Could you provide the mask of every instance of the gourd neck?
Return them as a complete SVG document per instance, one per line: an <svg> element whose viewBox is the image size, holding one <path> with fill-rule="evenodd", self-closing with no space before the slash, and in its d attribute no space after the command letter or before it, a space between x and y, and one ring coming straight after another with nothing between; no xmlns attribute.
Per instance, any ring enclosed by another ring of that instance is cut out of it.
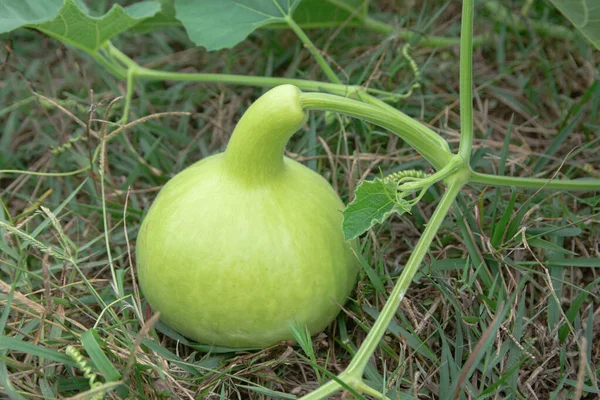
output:
<svg viewBox="0 0 600 400"><path fill-rule="evenodd" d="M224 159L225 167L228 173L248 185L265 183L284 171L284 166L283 162L285 145L291 136L306 122L308 115L302 108L300 101L300 90L293 85L281 85L270 90L254 102L243 115L235 128L225 152Z"/></svg>

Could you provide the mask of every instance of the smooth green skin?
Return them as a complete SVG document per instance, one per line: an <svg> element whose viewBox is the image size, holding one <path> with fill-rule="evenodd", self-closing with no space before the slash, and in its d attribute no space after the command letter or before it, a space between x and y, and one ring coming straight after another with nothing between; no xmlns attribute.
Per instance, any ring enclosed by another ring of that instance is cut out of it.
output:
<svg viewBox="0 0 600 400"><path fill-rule="evenodd" d="M323 330L339 312L355 284L357 272L356 260L349 244L344 241L341 226L343 204L326 180L301 164L283 156L283 150L288 138L306 122L306 115L299 102L299 90L289 84L271 89L253 104L238 123L225 153L212 156L195 164L175 176L161 191L144 220L137 241L138 275L142 291L155 311L159 311L164 322L184 335L202 343L233 347L265 347L292 338L289 321L306 325L313 334Z"/></svg>

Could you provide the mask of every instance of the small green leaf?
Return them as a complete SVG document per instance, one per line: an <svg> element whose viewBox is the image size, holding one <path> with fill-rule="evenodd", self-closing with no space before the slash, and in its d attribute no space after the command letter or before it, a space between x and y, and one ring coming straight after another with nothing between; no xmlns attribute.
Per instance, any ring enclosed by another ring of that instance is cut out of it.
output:
<svg viewBox="0 0 600 400"><path fill-rule="evenodd" d="M600 2L597 0L551 0L554 5L586 36L588 40L600 50Z"/></svg>
<svg viewBox="0 0 600 400"><path fill-rule="evenodd" d="M63 42L74 46L89 52L94 52L111 38L132 27L143 20L156 14L160 9L160 5L153 1L143 1L124 8L115 4L105 15L98 17L93 17L79 7L74 0L65 0L56 18L39 24L28 23L27 25Z"/></svg>
<svg viewBox="0 0 600 400"><path fill-rule="evenodd" d="M176 0L175 4L176 16L182 23L190 38L196 45L203 46L209 51L232 47L243 40L256 29L269 24L278 23L285 23L285 17L292 14L301 0L248 0L244 1L232 0Z"/></svg>
<svg viewBox="0 0 600 400"><path fill-rule="evenodd" d="M393 212L401 214L410 210L410 206L406 200L396 198L396 193L398 184L395 182L386 182L378 178L371 181L363 181L355 191L355 198L346 208L343 212L343 231L346 240L350 240L355 238L369 229L376 224L384 222Z"/></svg>

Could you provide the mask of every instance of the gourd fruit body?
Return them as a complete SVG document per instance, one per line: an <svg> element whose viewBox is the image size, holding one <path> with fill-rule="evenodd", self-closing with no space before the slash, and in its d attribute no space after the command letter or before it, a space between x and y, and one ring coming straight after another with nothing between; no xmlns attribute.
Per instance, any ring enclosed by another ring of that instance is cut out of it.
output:
<svg viewBox="0 0 600 400"><path fill-rule="evenodd" d="M186 336L202 343L233 347L263 347L292 338L289 322L306 325L313 335L325 328L338 313L355 283L357 271L351 243L345 243L341 228L343 204L328 182L315 172L283 155L284 147L290 136L306 122L307 116L300 103L300 91L290 84L273 88L257 100L241 118L224 153L211 156L182 171L165 185L144 219L138 236L136 251L140 286L149 303L165 323Z"/></svg>

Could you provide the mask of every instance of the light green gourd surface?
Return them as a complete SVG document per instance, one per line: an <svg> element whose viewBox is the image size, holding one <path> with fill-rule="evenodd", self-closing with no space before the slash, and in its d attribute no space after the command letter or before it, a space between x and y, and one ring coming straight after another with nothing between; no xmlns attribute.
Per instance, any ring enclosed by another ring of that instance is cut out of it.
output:
<svg viewBox="0 0 600 400"><path fill-rule="evenodd" d="M322 330L332 321L351 292L357 273L355 257L343 237L341 226L343 204L327 181L305 166L282 156L286 140L307 120L298 103L293 105L292 119L285 103L297 98L298 89L287 85L272 90L258 99L240 120L226 152L206 158L176 175L162 190L145 218L138 236L136 251L140 286L149 303L167 325L198 342L233 347L264 347L292 337L288 322L294 321L307 326L313 334ZM270 113L272 126L254 116L264 113L266 107ZM275 90L275 101L267 95ZM254 160L252 150L261 155Z"/></svg>

